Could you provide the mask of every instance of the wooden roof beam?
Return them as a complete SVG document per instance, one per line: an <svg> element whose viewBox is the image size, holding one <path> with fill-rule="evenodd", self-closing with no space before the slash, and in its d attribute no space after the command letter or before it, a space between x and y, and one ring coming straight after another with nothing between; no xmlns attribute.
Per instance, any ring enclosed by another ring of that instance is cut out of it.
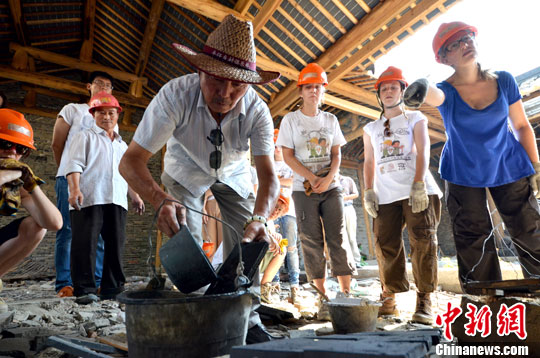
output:
<svg viewBox="0 0 540 358"><path fill-rule="evenodd" d="M147 79L134 74L122 71L105 66L93 63L87 63L77 59L52 52L39 49L33 47L23 46L12 42L10 45L10 51L23 51L32 57L44 61L89 72L98 71L102 71L106 72L116 79L131 82L140 81L144 84L147 84Z"/></svg>
<svg viewBox="0 0 540 358"><path fill-rule="evenodd" d="M235 5L234 10L238 12L242 15L245 16L247 13L253 2L253 0L238 0L236 4Z"/></svg>
<svg viewBox="0 0 540 358"><path fill-rule="evenodd" d="M27 29L26 25L22 19L23 19L22 15L21 2L20 0L9 0L9 6L11 14L11 17L13 21L18 41L26 46L27 42L26 37Z"/></svg>
<svg viewBox="0 0 540 358"><path fill-rule="evenodd" d="M363 47L345 61L339 66L331 71L328 77L329 83L342 78L369 57L374 52L383 48L386 43L390 41L405 28L408 28L418 21L419 18L423 18L444 3L446 0L424 0L412 9L411 9L400 18L379 34Z"/></svg>
<svg viewBox="0 0 540 358"><path fill-rule="evenodd" d="M268 21L272 16L276 10L280 7L282 0L273 0L271 1L266 1L261 10L257 14L253 22L253 28L254 36L258 34L261 29L265 26Z"/></svg>
<svg viewBox="0 0 540 358"><path fill-rule="evenodd" d="M166 0L153 0L143 38L139 51L139 55L135 72L136 76L143 76L151 51L152 46L156 33L160 18Z"/></svg>
<svg viewBox="0 0 540 358"><path fill-rule="evenodd" d="M86 0L85 5L83 27L83 44L82 44L79 57L81 61L88 62L92 62L94 40L95 20L96 0Z"/></svg>
<svg viewBox="0 0 540 358"><path fill-rule="evenodd" d="M60 90L83 95L88 96L89 93L85 84L78 82L35 72L21 71L16 70L8 66L0 65L0 77L9 79L21 82L33 84L46 87L53 89ZM143 98L138 98L123 92L114 91L113 93L120 103L145 108L149 105L150 100Z"/></svg>
<svg viewBox="0 0 540 358"><path fill-rule="evenodd" d="M172 3L189 10L193 12L214 20L220 22L228 15L231 14L241 19L246 20L252 20L246 16L235 10L222 5L216 1L210 0L199 0L195 1L191 0L166 0L171 3Z"/></svg>

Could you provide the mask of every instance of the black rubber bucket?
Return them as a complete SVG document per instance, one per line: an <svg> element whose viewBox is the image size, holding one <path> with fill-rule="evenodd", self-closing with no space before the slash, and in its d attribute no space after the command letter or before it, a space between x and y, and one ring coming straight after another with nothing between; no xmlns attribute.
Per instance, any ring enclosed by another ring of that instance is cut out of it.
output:
<svg viewBox="0 0 540 358"><path fill-rule="evenodd" d="M186 226L182 226L179 232L177 233L161 247L159 254L162 264L170 279L179 290L184 293L190 293L198 289L211 283L217 279L216 273L201 247L195 240Z"/></svg>
<svg viewBox="0 0 540 358"><path fill-rule="evenodd" d="M130 358L214 357L228 354L233 346L244 345L247 330L252 298L250 293L244 291L217 295L199 296L187 296L179 292L163 291L126 291L117 296L118 301L126 304L126 324L129 353Z"/></svg>

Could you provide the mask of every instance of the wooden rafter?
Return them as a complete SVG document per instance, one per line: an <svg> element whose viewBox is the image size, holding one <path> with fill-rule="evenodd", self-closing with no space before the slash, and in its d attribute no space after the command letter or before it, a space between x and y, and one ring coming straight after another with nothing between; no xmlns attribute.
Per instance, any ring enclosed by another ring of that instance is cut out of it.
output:
<svg viewBox="0 0 540 358"><path fill-rule="evenodd" d="M94 42L95 20L96 0L86 0L85 5L83 27L83 43L81 47L79 58L85 62L92 62L93 48Z"/></svg>
<svg viewBox="0 0 540 358"><path fill-rule="evenodd" d="M52 63L89 72L96 71L103 71L108 73L116 79L130 82L139 81L146 83L148 79L137 76L134 74L118 70L105 66L93 63L82 62L81 60L51 52L31 47L20 45L12 42L10 45L10 51L21 51L25 52L32 57L43 61Z"/></svg>
<svg viewBox="0 0 540 358"><path fill-rule="evenodd" d="M253 2L253 0L238 0L236 4L235 5L234 10L241 14L242 15L246 15L249 9Z"/></svg>
<svg viewBox="0 0 540 358"><path fill-rule="evenodd" d="M216 21L221 22L225 16L231 14L235 16L244 20L251 20L245 15L243 15L239 12L235 10L222 5L216 1L210 0L166 0L169 2L175 4L179 6L187 9L195 13L200 14Z"/></svg>
<svg viewBox="0 0 540 358"><path fill-rule="evenodd" d="M274 0L270 1L266 1L262 8L258 13L253 22L253 29L254 35L257 35L261 29L265 26L268 21L272 16L276 10L276 9L280 7L282 0Z"/></svg>
<svg viewBox="0 0 540 358"><path fill-rule="evenodd" d="M148 21L145 30L142 43L139 50L139 55L136 68L134 73L139 77L143 75L149 58L153 41L156 34L157 28L164 5L165 0L153 0L151 9L148 17Z"/></svg>
<svg viewBox="0 0 540 358"><path fill-rule="evenodd" d="M23 20L21 4L21 1L17 0L9 0L9 6L15 29L17 37L19 43L26 45L27 43L27 30L25 22Z"/></svg>

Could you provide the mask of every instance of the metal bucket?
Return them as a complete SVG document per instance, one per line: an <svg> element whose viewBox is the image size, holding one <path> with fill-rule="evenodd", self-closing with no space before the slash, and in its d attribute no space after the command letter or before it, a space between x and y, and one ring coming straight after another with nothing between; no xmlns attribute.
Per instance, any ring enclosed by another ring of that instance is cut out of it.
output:
<svg viewBox="0 0 540 358"><path fill-rule="evenodd" d="M184 293L190 293L216 280L217 276L210 262L200 246L195 240L186 226L182 226L180 230L169 240L162 246L159 252L161 262L170 279L179 290Z"/></svg>
<svg viewBox="0 0 540 358"><path fill-rule="evenodd" d="M327 303L328 306L332 324L335 333L340 334L374 331L376 327L378 312L378 310L381 305L380 303L371 301L363 298L339 298L331 301Z"/></svg>
<svg viewBox="0 0 540 358"><path fill-rule="evenodd" d="M129 353L130 358L214 357L229 354L231 347L244 344L247 330L252 298L248 292L244 291L217 295L199 296L187 296L179 292L163 291L126 291L117 296L118 301L126 304L126 324Z"/></svg>

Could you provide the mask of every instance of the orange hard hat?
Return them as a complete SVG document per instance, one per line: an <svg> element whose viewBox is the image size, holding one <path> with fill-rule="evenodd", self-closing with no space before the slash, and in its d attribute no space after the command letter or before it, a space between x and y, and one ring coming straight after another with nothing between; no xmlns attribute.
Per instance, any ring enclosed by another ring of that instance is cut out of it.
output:
<svg viewBox="0 0 540 358"><path fill-rule="evenodd" d="M326 87L328 84L327 74L321 66L315 63L309 63L305 68L301 70L297 84L298 88L299 87L305 84L309 84L313 83L318 84L322 84Z"/></svg>
<svg viewBox="0 0 540 358"><path fill-rule="evenodd" d="M33 135L33 129L22 113L10 109L4 108L0 110L0 139L3 139L7 141L25 146L35 150Z"/></svg>
<svg viewBox="0 0 540 358"><path fill-rule="evenodd" d="M89 112L93 114L96 109L104 107L114 107L118 109L118 113L119 112L123 111L117 100L114 96L104 91L103 90L90 99L90 107Z"/></svg>
<svg viewBox="0 0 540 358"><path fill-rule="evenodd" d="M375 89L378 90L381 83L387 81L398 81L402 83L405 87L409 86L402 74L402 70L393 66L389 66L379 77L375 84Z"/></svg>
<svg viewBox="0 0 540 358"><path fill-rule="evenodd" d="M273 138L275 144L276 142L278 137L279 131L280 130L276 128L275 130L274 128L274 133Z"/></svg>
<svg viewBox="0 0 540 358"><path fill-rule="evenodd" d="M441 24L433 40L432 46L434 51L437 62L441 63L441 59L439 53L443 47L446 41L452 37L455 34L463 30L471 32L476 36L478 32L477 28L459 21L454 22L446 23Z"/></svg>

